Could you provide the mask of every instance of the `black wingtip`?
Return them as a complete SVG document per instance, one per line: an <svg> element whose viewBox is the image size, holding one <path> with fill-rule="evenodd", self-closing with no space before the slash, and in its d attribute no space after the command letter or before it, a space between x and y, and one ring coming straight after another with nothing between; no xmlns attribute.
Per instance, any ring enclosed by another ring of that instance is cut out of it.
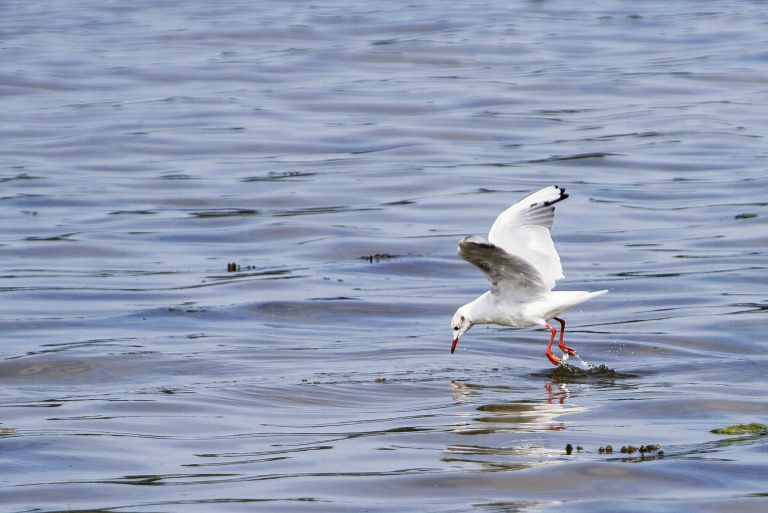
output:
<svg viewBox="0 0 768 513"><path fill-rule="evenodd" d="M560 192L560 196L554 200L550 201L546 201L542 204L547 207L554 205L554 204L566 199L569 197L569 193L565 193L565 189L556 185L553 187L556 187Z"/></svg>

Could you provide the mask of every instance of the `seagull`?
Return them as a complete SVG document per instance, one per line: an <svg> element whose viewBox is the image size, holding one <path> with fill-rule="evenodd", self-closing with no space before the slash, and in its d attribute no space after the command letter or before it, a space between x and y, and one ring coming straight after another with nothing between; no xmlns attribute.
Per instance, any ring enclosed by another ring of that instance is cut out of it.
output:
<svg viewBox="0 0 768 513"><path fill-rule="evenodd" d="M490 289L475 300L458 308L451 321L453 336L451 354L455 351L461 336L475 324L494 324L518 328L543 326L550 331L550 338L544 354L554 366L561 365L561 359L551 352L557 329L547 322L553 319L560 324L559 347L565 358L576 355L576 351L564 343L565 321L559 317L566 309L603 294L608 291L553 291L556 281L564 277L559 256L552 240L550 231L554 218L555 204L568 198L564 188L555 185L544 188L527 196L501 213L492 225L487 239L477 236L468 236L460 241L458 247L459 256L480 269L489 281Z"/></svg>

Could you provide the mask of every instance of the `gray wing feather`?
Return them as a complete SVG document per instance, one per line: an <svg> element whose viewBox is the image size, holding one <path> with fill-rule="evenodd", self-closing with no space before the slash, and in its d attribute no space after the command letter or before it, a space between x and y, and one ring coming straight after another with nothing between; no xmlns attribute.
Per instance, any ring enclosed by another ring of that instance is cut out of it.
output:
<svg viewBox="0 0 768 513"><path fill-rule="evenodd" d="M509 253L500 247L491 243L485 239L477 236L469 236L459 242L458 252L460 256L480 269L486 276L490 284L492 293L507 290L514 291L522 288L548 290L545 285L544 280L539 271L527 261L520 257Z"/></svg>

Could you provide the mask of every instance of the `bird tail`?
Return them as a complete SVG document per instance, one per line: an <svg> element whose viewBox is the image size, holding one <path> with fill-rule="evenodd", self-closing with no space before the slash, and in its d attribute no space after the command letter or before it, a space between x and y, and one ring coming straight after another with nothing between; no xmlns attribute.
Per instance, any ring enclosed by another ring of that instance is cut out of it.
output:
<svg viewBox="0 0 768 513"><path fill-rule="evenodd" d="M591 292L586 292L586 297L585 301L604 294L608 292L608 288L603 290Z"/></svg>
<svg viewBox="0 0 768 513"><path fill-rule="evenodd" d="M555 311L550 313L547 318L558 315L565 310L579 304L601 295L605 294L609 290L602 290L593 292L585 291L554 291L553 294L559 304Z"/></svg>

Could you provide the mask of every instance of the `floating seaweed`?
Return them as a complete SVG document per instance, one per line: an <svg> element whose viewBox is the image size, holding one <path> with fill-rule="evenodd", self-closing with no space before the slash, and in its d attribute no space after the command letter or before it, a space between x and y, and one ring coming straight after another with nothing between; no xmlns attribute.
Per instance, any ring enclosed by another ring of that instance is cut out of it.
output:
<svg viewBox="0 0 768 513"><path fill-rule="evenodd" d="M715 434L729 435L746 434L768 434L768 425L762 423L758 423L745 424L740 424L713 429L710 431Z"/></svg>

